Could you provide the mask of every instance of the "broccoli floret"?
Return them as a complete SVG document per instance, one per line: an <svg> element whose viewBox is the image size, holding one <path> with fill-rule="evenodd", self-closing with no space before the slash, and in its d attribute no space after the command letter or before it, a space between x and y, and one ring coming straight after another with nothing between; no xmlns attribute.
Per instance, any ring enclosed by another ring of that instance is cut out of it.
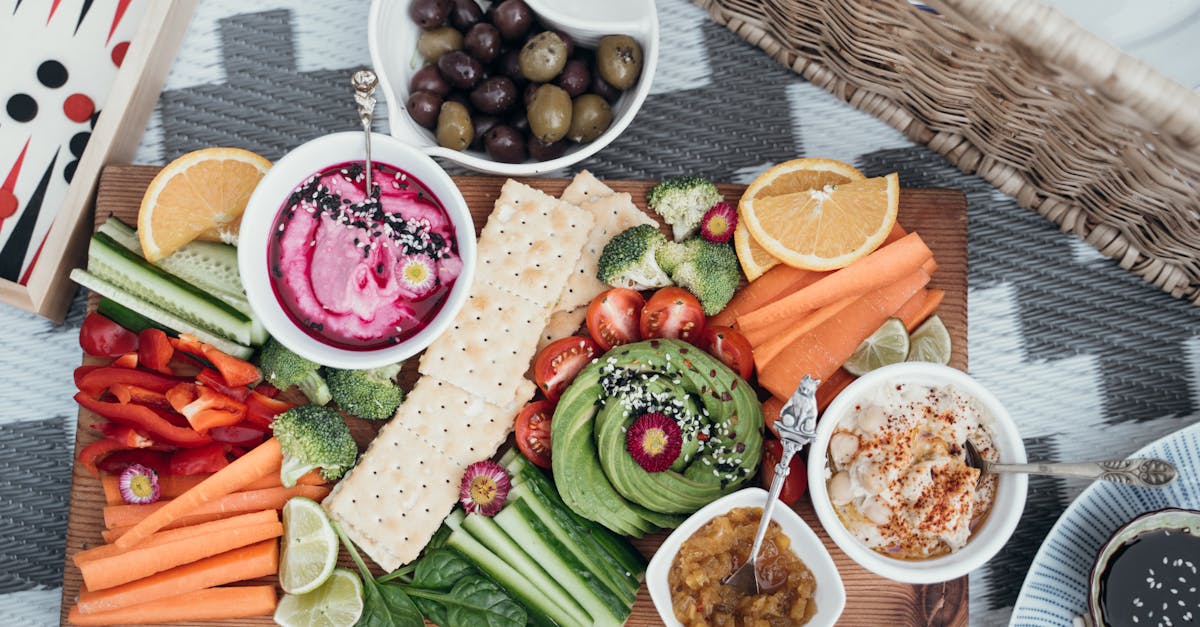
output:
<svg viewBox="0 0 1200 627"><path fill-rule="evenodd" d="M325 405L331 400L330 390L319 372L320 365L297 355L271 337L259 353L258 364L267 382L281 390L296 385L312 404Z"/></svg>
<svg viewBox="0 0 1200 627"><path fill-rule="evenodd" d="M326 369L326 378L333 399L340 408L357 417L373 420L385 420L392 417L404 398L403 392L396 384L394 380L401 367L400 363L379 368L363 370L348 370Z"/></svg>
<svg viewBox="0 0 1200 627"><path fill-rule="evenodd" d="M655 254L655 258L660 268L669 275L674 272L682 262L687 248L683 243L672 242L668 241L658 248Z"/></svg>
<svg viewBox="0 0 1200 627"><path fill-rule="evenodd" d="M690 176L679 176L665 179L649 191L647 198L649 207L656 212L672 227L675 240L681 241L695 233L698 228L705 213L715 204L724 199L714 184L698 177Z"/></svg>
<svg viewBox="0 0 1200 627"><path fill-rule="evenodd" d="M320 469L320 474L329 481L337 481L354 465L357 457L357 447L349 429L341 417L334 409L316 405L297 406L280 414L272 422L271 427L275 437L279 440L283 454L281 473L281 484L286 487L292 487L301 476L315 469Z"/></svg>
<svg viewBox="0 0 1200 627"><path fill-rule="evenodd" d="M621 232L612 238L605 246L598 262L597 277L603 282L613 286L639 290L660 288L671 285L670 277L659 266L655 259L655 255L660 246L667 243L665 236L655 227L650 225L639 225Z"/></svg>
<svg viewBox="0 0 1200 627"><path fill-rule="evenodd" d="M733 296L740 280L740 270L736 254L728 244L720 244L709 242L698 236L683 243L684 251L682 261L670 276L676 284L689 290L700 300L706 315L714 315L721 311Z"/></svg>

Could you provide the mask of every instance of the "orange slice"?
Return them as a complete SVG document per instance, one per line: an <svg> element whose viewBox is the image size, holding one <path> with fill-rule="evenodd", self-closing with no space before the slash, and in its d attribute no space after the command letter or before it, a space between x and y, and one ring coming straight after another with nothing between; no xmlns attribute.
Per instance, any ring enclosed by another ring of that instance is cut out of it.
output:
<svg viewBox="0 0 1200 627"><path fill-rule="evenodd" d="M829 159L801 158L777 164L756 178L743 195L743 200L822 188L827 185L835 185L866 178L862 173L850 165ZM749 281L753 281L781 261L759 245L745 225L745 219L741 218L734 232L734 245L744 273Z"/></svg>
<svg viewBox="0 0 1200 627"><path fill-rule="evenodd" d="M179 248L203 235L228 241L235 238L245 206L256 185L271 165L270 161L252 152L234 148L208 148L183 155L166 166L152 181L143 198L138 217L138 233L144 256L150 261L157 261L169 255Z"/></svg>
<svg viewBox="0 0 1200 627"><path fill-rule="evenodd" d="M739 212L750 233L763 249L782 262L794 267L813 270L829 270L843 267L870 253L880 245L894 225L898 208L899 188L898 176L894 173L887 176L826 185L821 188L787 192L776 195L745 195L739 205Z"/></svg>

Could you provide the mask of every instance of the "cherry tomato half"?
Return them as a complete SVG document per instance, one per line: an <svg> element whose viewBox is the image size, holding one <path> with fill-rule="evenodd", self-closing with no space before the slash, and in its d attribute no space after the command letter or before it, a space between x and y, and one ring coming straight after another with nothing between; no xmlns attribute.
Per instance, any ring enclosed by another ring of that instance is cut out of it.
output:
<svg viewBox="0 0 1200 627"><path fill-rule="evenodd" d="M96 312L92 312L87 315L82 323L79 340L81 348L89 355L100 357L116 357L137 350L138 346L138 336L106 317Z"/></svg>
<svg viewBox="0 0 1200 627"><path fill-rule="evenodd" d="M551 422L554 411L554 404L549 401L543 400L527 404L517 417L515 425L515 434L518 447L522 454L532 463L542 468L551 469Z"/></svg>
<svg viewBox="0 0 1200 627"><path fill-rule="evenodd" d="M724 326L706 327L701 337L702 348L725 364L743 379L748 379L753 374L754 368L753 349L750 343L743 334L733 328Z"/></svg>
<svg viewBox="0 0 1200 627"><path fill-rule="evenodd" d="M790 506L794 504L805 492L807 488L807 477L805 464L800 455L795 455L789 464L789 470L779 497L782 502ZM782 445L780 441L773 439L767 439L764 442L761 472L760 474L763 488L769 490L775 475L775 469L782 457Z"/></svg>
<svg viewBox="0 0 1200 627"><path fill-rule="evenodd" d="M642 310L640 318L640 331L642 339L663 338L675 338L696 344L700 338L706 324L706 320L702 306L696 297L685 289L677 287L667 287L659 290L653 295Z"/></svg>
<svg viewBox="0 0 1200 627"><path fill-rule="evenodd" d="M597 296L589 305L586 318L586 323L589 333L603 352L615 346L636 342L643 338L639 335L638 322L645 304L644 298L636 291L624 288L613 288Z"/></svg>
<svg viewBox="0 0 1200 627"><path fill-rule="evenodd" d="M572 336L553 341L539 352L534 362L533 373L535 382L549 400L555 402L580 371L602 352L599 346L590 337Z"/></svg>

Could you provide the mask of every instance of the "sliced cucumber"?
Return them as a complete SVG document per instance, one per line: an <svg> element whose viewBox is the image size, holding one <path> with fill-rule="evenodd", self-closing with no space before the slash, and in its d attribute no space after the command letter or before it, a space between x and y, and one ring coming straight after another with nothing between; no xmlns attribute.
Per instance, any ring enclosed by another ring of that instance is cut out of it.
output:
<svg viewBox="0 0 1200 627"><path fill-rule="evenodd" d="M140 314L125 306L107 297L102 297L96 311L128 330L139 332L147 328L157 328L170 335L177 336L177 332Z"/></svg>
<svg viewBox="0 0 1200 627"><path fill-rule="evenodd" d="M572 625L570 622L562 623L550 617L557 612L561 612L561 608L550 602L546 596L518 571L511 567L463 529L459 528L452 532L447 540L446 545L456 551L518 600L528 610L530 623L541 626Z"/></svg>
<svg viewBox="0 0 1200 627"><path fill-rule="evenodd" d="M229 305L194 286L146 261L105 234L97 232L92 238L88 253L88 271L93 274L149 302L161 303L162 307L194 326L202 327L245 345L251 344L251 323L247 316Z"/></svg>
<svg viewBox="0 0 1200 627"><path fill-rule="evenodd" d="M631 606L615 594L570 553L549 531L523 501L509 502L494 518L495 522L535 560L578 601L592 618L595 625L622 625L631 611Z"/></svg>
<svg viewBox="0 0 1200 627"><path fill-rule="evenodd" d="M464 530L528 579L551 602L557 605L560 611L557 615L551 614L554 619L563 624L591 625L591 619L587 612L534 560L519 546L489 517L475 515L465 516L462 526Z"/></svg>
<svg viewBox="0 0 1200 627"><path fill-rule="evenodd" d="M199 327L144 299L123 289L111 282L81 269L74 269L69 277L81 285L127 308L144 317L182 333L186 333L196 336L199 340L233 356L248 360L253 353L253 349L214 334L206 329Z"/></svg>

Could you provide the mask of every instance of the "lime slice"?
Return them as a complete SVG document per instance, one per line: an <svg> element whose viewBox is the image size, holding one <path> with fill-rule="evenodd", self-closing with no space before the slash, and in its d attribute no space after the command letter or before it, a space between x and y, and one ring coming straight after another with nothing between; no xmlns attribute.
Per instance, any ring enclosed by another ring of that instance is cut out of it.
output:
<svg viewBox="0 0 1200 627"><path fill-rule="evenodd" d="M930 362L942 364L948 364L951 354L951 339L945 326L938 316L934 315L929 318L914 331L910 339L911 346L906 361Z"/></svg>
<svg viewBox="0 0 1200 627"><path fill-rule="evenodd" d="M843 366L849 373L859 376L878 368L888 365L903 362L909 353L909 337L905 326L899 319L891 318L860 344Z"/></svg>
<svg viewBox="0 0 1200 627"><path fill-rule="evenodd" d="M316 589L305 594L285 594L279 602L273 617L276 623L284 627L352 627L359 619L363 610L363 588L359 577L349 569L339 567L333 570L331 575Z"/></svg>
<svg viewBox="0 0 1200 627"><path fill-rule="evenodd" d="M283 509L284 532L281 551L279 579L282 589L289 594L302 594L310 592L321 586L334 570L339 552L339 540L325 512L317 502L303 497L294 497L287 502Z"/></svg>

